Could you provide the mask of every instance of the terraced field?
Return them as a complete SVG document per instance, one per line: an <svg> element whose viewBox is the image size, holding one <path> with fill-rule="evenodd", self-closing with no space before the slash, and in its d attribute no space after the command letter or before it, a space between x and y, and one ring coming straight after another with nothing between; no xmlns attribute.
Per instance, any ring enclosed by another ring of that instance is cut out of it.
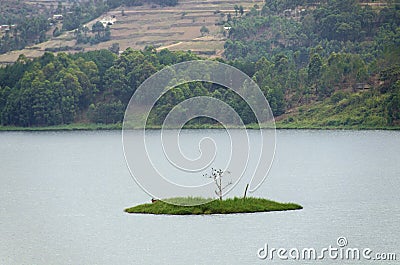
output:
<svg viewBox="0 0 400 265"><path fill-rule="evenodd" d="M264 0L205 0L201 1L189 0L180 0L178 5L174 7L156 7L148 5L137 7L124 8L120 7L105 14L102 17L116 16L117 21L111 28L112 40L95 45L80 45L86 51L106 48L110 47L113 43L119 43L121 51L129 47L136 49L141 49L148 45L152 45L160 49L168 47L171 50L190 50L196 53L208 56L220 56L223 51L223 46L225 39L223 35L223 27L215 25L218 22L225 19L228 13L235 17L234 5L242 5L246 12L257 3L261 7ZM42 55L45 49L66 46L76 47L73 32L67 32L56 38L52 38L48 41L20 51L16 51L0 56L0 63L12 62L16 60L20 54L24 54L28 57L34 57ZM201 36L200 29L202 26L206 26L210 32L205 36ZM86 24L89 27L99 19L97 19ZM36 2L53 2L49 0L35 0Z"/></svg>

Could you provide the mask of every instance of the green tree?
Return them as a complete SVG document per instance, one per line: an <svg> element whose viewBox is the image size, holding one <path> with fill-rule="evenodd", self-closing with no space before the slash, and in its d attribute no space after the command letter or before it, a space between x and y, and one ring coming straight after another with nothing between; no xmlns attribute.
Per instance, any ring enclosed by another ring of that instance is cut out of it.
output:
<svg viewBox="0 0 400 265"><path fill-rule="evenodd" d="M239 8L239 12L241 16L244 14L244 9L242 5L240 5Z"/></svg>
<svg viewBox="0 0 400 265"><path fill-rule="evenodd" d="M92 28L92 32L96 34L96 36L100 39L104 33L105 31L105 27L103 25L100 21L98 21L94 24L93 24Z"/></svg>
<svg viewBox="0 0 400 265"><path fill-rule="evenodd" d="M234 7L235 12L235 16L238 16L239 8L238 4L237 6L236 4Z"/></svg>
<svg viewBox="0 0 400 265"><path fill-rule="evenodd" d="M209 29L204 25L200 28L200 32L202 36L203 36L209 33Z"/></svg>
<svg viewBox="0 0 400 265"><path fill-rule="evenodd" d="M120 46L119 43L113 43L109 48L110 51L117 55L118 55L120 50Z"/></svg>
<svg viewBox="0 0 400 265"><path fill-rule="evenodd" d="M321 76L322 66L322 60L319 54L313 54L310 59L310 61L308 67L308 79L310 84L311 84L318 81Z"/></svg>

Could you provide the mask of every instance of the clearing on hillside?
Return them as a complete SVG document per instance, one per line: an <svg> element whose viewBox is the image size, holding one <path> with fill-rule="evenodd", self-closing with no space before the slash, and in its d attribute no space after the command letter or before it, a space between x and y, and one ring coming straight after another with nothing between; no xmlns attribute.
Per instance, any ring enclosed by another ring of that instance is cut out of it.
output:
<svg viewBox="0 0 400 265"><path fill-rule="evenodd" d="M167 48L171 50L190 50L195 53L205 55L210 57L221 56L225 40L223 22L229 13L232 17L236 16L234 7L242 5L246 14L256 3L260 8L264 2L263 0L206 0L199 1L191 0L179 0L179 4L174 7L163 7L152 5L147 5L135 7L120 7L110 11L85 25L91 29L92 25L103 18L115 16L116 21L111 27L111 40L94 45L87 44L83 45L81 44L77 45L73 31L65 32L60 37L54 37L48 36L50 40L22 50L10 52L0 56L0 63L8 63L16 61L20 54L24 54L29 58L40 56L44 53L46 48L56 48L68 46L73 49L80 48L86 51L92 50L105 49L109 48L113 43L119 43L121 52L129 47L136 49L142 49L148 45L152 45L158 49ZM202 36L200 30L204 25L210 32ZM69 52L77 52L73 50Z"/></svg>

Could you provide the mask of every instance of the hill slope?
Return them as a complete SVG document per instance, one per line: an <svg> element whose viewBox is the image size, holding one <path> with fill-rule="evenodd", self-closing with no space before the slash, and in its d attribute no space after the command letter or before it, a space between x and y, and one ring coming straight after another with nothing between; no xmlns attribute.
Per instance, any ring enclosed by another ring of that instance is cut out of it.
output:
<svg viewBox="0 0 400 265"><path fill-rule="evenodd" d="M360 3L356 0L328 1L286 1L270 0L259 10L253 9L242 19L233 20L229 38L225 45L225 56L243 66L259 85L269 101L272 109L283 127L331 127L364 128L396 126L399 122L399 75L400 49L400 5L385 3L374 4Z"/></svg>
<svg viewBox="0 0 400 265"><path fill-rule="evenodd" d="M150 4L146 4L142 6L122 7L116 8L85 24L91 30L95 22L103 18L115 16L116 20L115 24L110 26L111 40L94 45L86 44L78 44L76 40L76 36L73 31L67 31L56 37L51 35L56 25L48 32L47 36L50 40L40 43L19 51L14 51L0 56L0 63L8 63L16 61L21 53L30 58L41 56L46 50L53 50L66 47L73 53L77 50L83 50L87 51L111 48L113 43L118 43L121 51L129 47L136 49L143 49L146 45L150 45L161 48L166 47L172 50L191 50L199 54L203 54L209 56L221 55L225 39L222 25L216 25L221 23L226 17L228 13L235 14L234 5L242 5L245 10L249 10L255 4L262 4L264 0L221 0L217 1L211 0L200 1L186 0L180 0L177 6L162 7L158 5ZM199 30L205 25L210 32L203 37ZM58 27L63 28L59 21Z"/></svg>
<svg viewBox="0 0 400 265"><path fill-rule="evenodd" d="M272 0L263 6L255 6L243 14L239 11L220 22L230 26L228 39L224 45L226 62L242 70L256 81L268 100L280 127L341 128L399 128L400 119L400 8L394 4L371 7L359 4L356 0L326 1L284 1ZM0 70L0 104L1 124L7 126L43 126L76 123L100 123L107 124L121 122L126 105L137 87L148 77L165 66L199 57L191 52L173 52L148 46L143 51L128 49L118 56L107 50L94 51L69 55L60 52L57 56L49 53L33 60L21 56L16 63ZM248 106L234 93L214 84L192 83L174 88L161 98L150 114L149 125L159 126L171 108L186 98L203 95L215 97L231 105L243 119L245 124L256 123L255 117ZM172 49L178 49L185 43L201 43L205 39L186 41L171 29L190 27L184 22L186 14L178 20L167 22L176 26L164 29L168 34L164 35L159 32L164 22L160 20L155 28L136 22L137 27L147 28L153 34L136 33L135 45L148 44L163 44ZM127 24L135 17L144 19L162 17L159 9L153 8L154 14L140 13L142 6L132 10L132 17L125 18ZM195 10L204 11L204 2L192 2L185 0ZM214 122L201 118L193 121L195 125ZM122 23L116 23L114 30L123 28ZM174 17L178 14L176 10L168 13ZM175 42L164 40L172 36ZM162 10L175 10L171 6Z"/></svg>

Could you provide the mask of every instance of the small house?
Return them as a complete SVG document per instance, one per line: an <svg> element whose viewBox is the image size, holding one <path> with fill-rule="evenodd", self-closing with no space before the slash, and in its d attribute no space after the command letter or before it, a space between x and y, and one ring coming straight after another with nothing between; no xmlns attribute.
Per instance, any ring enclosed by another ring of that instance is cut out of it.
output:
<svg viewBox="0 0 400 265"><path fill-rule="evenodd" d="M371 86L369 84L365 83L357 83L354 85L354 89L357 90L367 90L371 88Z"/></svg>
<svg viewBox="0 0 400 265"><path fill-rule="evenodd" d="M114 16L110 17L106 17L99 21L103 24L104 27L113 25L116 21L116 17Z"/></svg>
<svg viewBox="0 0 400 265"><path fill-rule="evenodd" d="M9 31L10 28L9 25L1 25L0 27L2 31Z"/></svg>
<svg viewBox="0 0 400 265"><path fill-rule="evenodd" d="M63 15L61 14L54 14L53 17L54 20L63 20Z"/></svg>
<svg viewBox="0 0 400 265"><path fill-rule="evenodd" d="M292 16L292 9L287 9L283 11L284 16L288 17Z"/></svg>
<svg viewBox="0 0 400 265"><path fill-rule="evenodd" d="M11 29L16 27L16 25L14 24L10 25L4 24L6 25L0 25L0 30L6 32L11 30Z"/></svg>

